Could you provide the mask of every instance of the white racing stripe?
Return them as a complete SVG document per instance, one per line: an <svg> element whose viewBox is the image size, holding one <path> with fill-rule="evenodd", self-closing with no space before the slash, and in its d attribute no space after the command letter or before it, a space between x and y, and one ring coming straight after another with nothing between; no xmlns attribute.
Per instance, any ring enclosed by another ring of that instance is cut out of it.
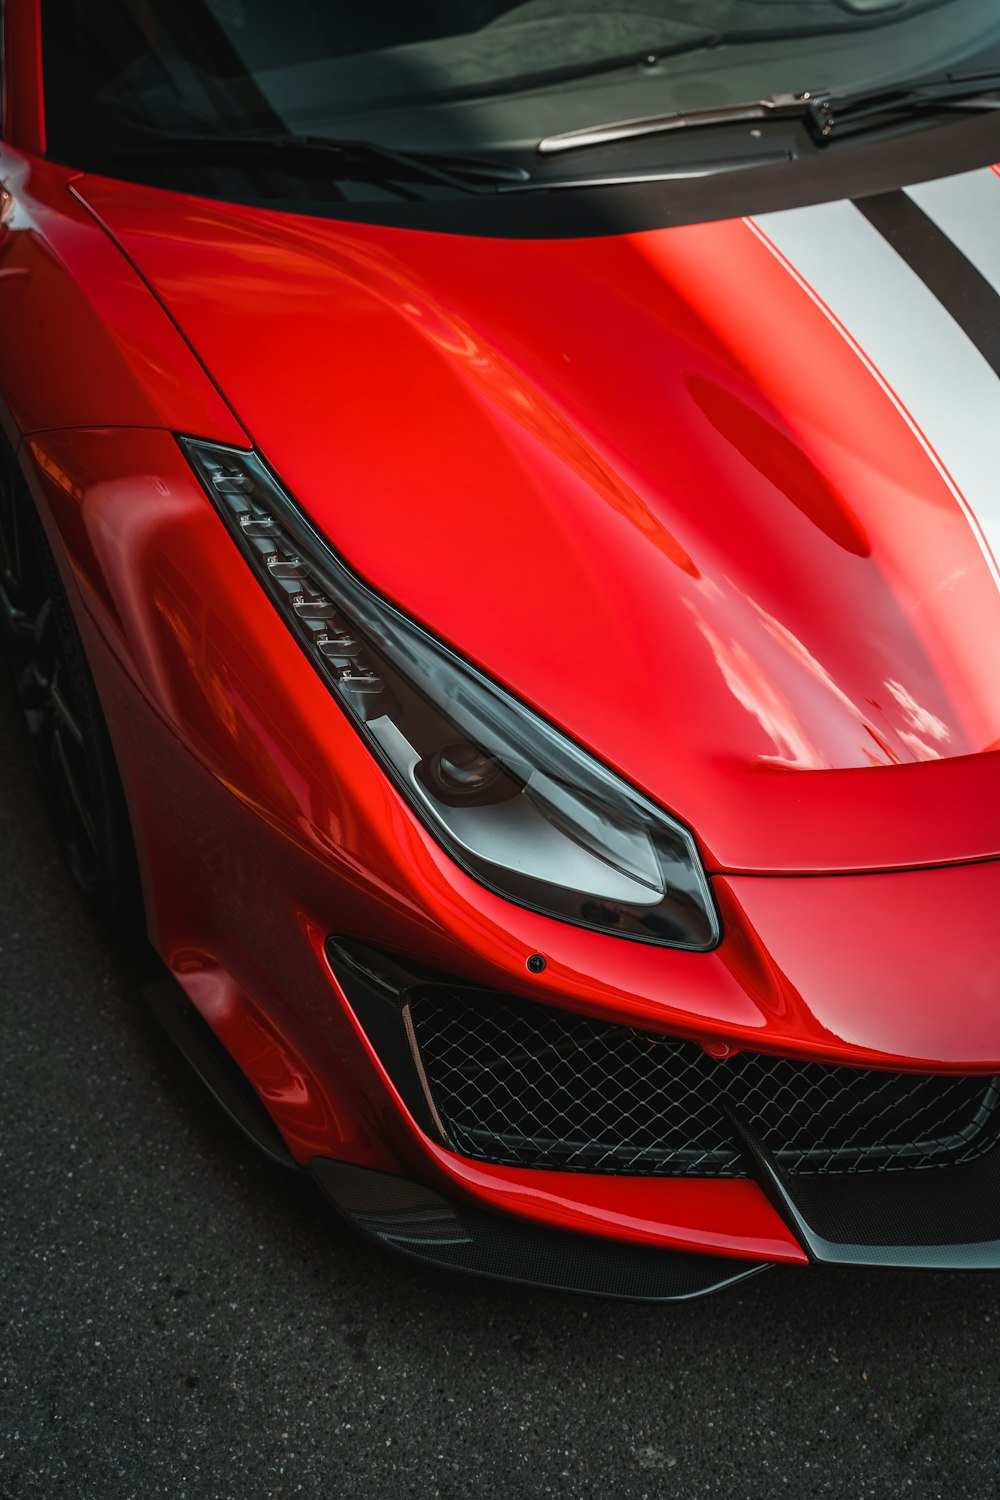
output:
<svg viewBox="0 0 1000 1500"><path fill-rule="evenodd" d="M848 200L761 215L752 221L791 264L804 283L844 327L939 468L967 518L999 589L1000 579L1000 380L954 318L896 251ZM1000 240L990 261L1000 271ZM957 245L950 223L947 232Z"/></svg>
<svg viewBox="0 0 1000 1500"><path fill-rule="evenodd" d="M908 188L906 194L943 232L990 284L1000 294L1000 177L988 167Z"/></svg>

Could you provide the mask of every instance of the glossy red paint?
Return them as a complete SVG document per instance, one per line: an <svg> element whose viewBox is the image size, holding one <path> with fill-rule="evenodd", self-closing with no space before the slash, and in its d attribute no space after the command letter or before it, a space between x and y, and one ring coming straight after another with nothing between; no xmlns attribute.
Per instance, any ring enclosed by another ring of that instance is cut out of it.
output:
<svg viewBox="0 0 1000 1500"><path fill-rule="evenodd" d="M1000 899L1000 862L862 876L797 879L734 877L716 882L733 900L732 925L757 934L762 948L781 972L789 993L808 997L810 1011L825 1018L833 1040L846 1041L851 1051L875 1058L905 1034L908 1054L936 1069L978 1068L1000 1043L996 998L997 912ZM833 934L840 934L847 950L838 956L832 953Z"/></svg>
<svg viewBox="0 0 1000 1500"><path fill-rule="evenodd" d="M261 610L259 589L169 435L156 432L83 431L42 434L30 441L31 457L81 600L122 682L103 685L130 726L117 746L141 838L154 829L161 843L145 865L160 948L206 955L230 972L219 945L238 944L252 953L251 974L267 974L273 991L289 987L281 973L295 932L319 963L321 938L338 929L419 954L442 969L604 1017L623 1016L697 1036L722 1035L766 1049L912 1065L941 1056L920 1046L924 1010L941 1011L937 977L912 974L902 1013L892 1016L896 1047L871 1045L841 1013L836 994L857 988L870 957L816 944L832 968L825 1008L775 958L769 926L742 918L738 892L761 889L777 894L770 914L777 951L815 894L817 909L805 926L816 934L831 890L850 894L859 912L867 900L898 889L894 920L900 945L910 939L911 903L919 892L957 890L970 869L983 881L985 911L1000 864L964 867L900 879L872 876L803 880L715 881L726 937L714 954L693 954L620 941L514 907L459 872L399 800L301 652L289 650L288 631L273 609ZM951 1059L985 1067L1000 1060L1000 1020L990 1033L976 1001L967 1019L952 1005L948 1021L957 1050ZM300 893L276 935L276 885ZM524 958L539 950L549 958L543 975L527 975ZM187 752L173 769L175 741ZM192 870L198 878L178 882L176 872ZM781 892L789 902L787 922L781 919Z"/></svg>
<svg viewBox="0 0 1000 1500"><path fill-rule="evenodd" d="M224 442L246 445L248 440L186 343L125 258L69 187L74 174L64 168L31 159L0 144L0 177L12 202L0 239L0 382L13 432L24 434L52 428L103 425L202 431Z"/></svg>
<svg viewBox="0 0 1000 1500"><path fill-rule="evenodd" d="M564 1230L697 1253L723 1254L734 1258L794 1265L807 1264L807 1256L757 1185L743 1180L718 1180L590 1177L580 1174L479 1166L434 1148L438 1185L445 1193ZM414 1170L426 1177L428 1168L414 1156Z"/></svg>
<svg viewBox="0 0 1000 1500"><path fill-rule="evenodd" d="M696 828L712 867L736 870L854 870L930 864L1000 854L1000 800L978 794L996 775L1000 685L981 640L1000 635L1000 593L942 475L878 380L752 230L740 221L594 239L503 242L331 223L90 180L74 186L127 249L225 391L242 425L334 544L374 584ZM920 527L901 523L919 507ZM627 388L611 371L629 369Z"/></svg>
<svg viewBox="0 0 1000 1500"><path fill-rule="evenodd" d="M1000 864L887 876L715 881L727 935L714 955L685 954L625 943L510 907L458 872L402 806L273 611L261 609L258 587L166 432L94 430L40 434L29 442L32 474L61 546L113 732L139 843L152 933L174 973L256 1086L297 1160L325 1154L388 1170L409 1170L451 1189L554 1222L640 1238L655 1232L665 1243L780 1258L796 1257L793 1242L755 1185L660 1183L497 1171L462 1161L432 1146L409 1118L345 1003L321 953L330 930L382 941L470 979L606 1018L629 1019L695 1037L832 1060L985 1068L1000 1062L1000 1026L980 994L991 911L1000 892ZM911 944L914 925L929 933L940 908L964 915L946 977ZM549 957L543 976L528 976L524 958L536 950ZM891 963L906 980L892 1002ZM859 935L849 949L836 940L847 929ZM885 1034L874 1034L876 994Z"/></svg>
<svg viewBox="0 0 1000 1500"><path fill-rule="evenodd" d="M1000 692L991 656L971 647L1000 626L1000 601L938 473L880 387L742 221L568 242L490 242L289 217L84 177L43 161L34 0L7 0L8 38L19 37L19 76L8 80L0 176L14 209L0 232L0 408L60 560L106 710L136 833L151 937L181 985L251 1080L298 1162L320 1155L420 1177L450 1194L553 1225L636 1242L798 1264L805 1254L756 1183L614 1178L480 1166L433 1146L412 1121L339 989L322 950L331 932L387 944L468 980L588 1014L781 1054L886 1067L995 1071L1000 1065L1000 1022L991 995L1000 855ZM261 592L183 458L172 432L259 447L343 555L383 591L692 824L711 861L725 935L717 952L696 955L617 940L510 906L458 871L399 799ZM941 735L915 743L914 707ZM900 526L902 508L917 501L923 528ZM532 952L547 955L543 975L525 971Z"/></svg>

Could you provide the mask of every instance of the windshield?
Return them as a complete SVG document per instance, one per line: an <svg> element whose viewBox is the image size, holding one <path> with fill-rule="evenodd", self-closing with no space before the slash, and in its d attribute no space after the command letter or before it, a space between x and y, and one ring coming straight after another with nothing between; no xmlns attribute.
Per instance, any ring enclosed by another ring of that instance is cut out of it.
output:
<svg viewBox="0 0 1000 1500"><path fill-rule="evenodd" d="M409 153L471 156L520 166L537 175L539 139L613 120L723 105L788 91L868 89L955 69L1000 68L1000 6L989 0L602 0L332 0L42 0L43 48L48 154L57 160L118 176L137 177L205 191L249 167L210 160L136 164L144 144L172 136L292 135L364 142ZM691 156L692 142L660 140L618 146L614 164ZM394 190L369 165L361 181L337 181L336 194L363 198ZM266 195L268 181L296 175L292 158L260 167L253 192ZM742 133L790 155L787 125ZM429 194L450 191L444 181L429 184ZM134 156L123 166L120 148L128 143Z"/></svg>

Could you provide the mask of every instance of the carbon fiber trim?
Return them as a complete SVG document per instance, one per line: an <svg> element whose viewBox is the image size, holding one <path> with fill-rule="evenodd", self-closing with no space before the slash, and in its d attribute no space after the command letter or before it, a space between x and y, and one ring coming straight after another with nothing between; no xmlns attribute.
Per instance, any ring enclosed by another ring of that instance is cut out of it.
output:
<svg viewBox="0 0 1000 1500"><path fill-rule="evenodd" d="M308 1167L327 1198L359 1230L378 1243L424 1263L481 1276L553 1290L644 1302L686 1301L727 1287L769 1268L767 1264L686 1253L549 1229L525 1220L504 1217L446 1199L429 1188L409 1180L321 1158L313 1158Z"/></svg>
<svg viewBox="0 0 1000 1500"><path fill-rule="evenodd" d="M732 1106L727 1110L758 1180L812 1259L825 1263L942 1270L1000 1270L1000 1147L972 1162L930 1172L887 1177L805 1178L784 1173L761 1143L751 1124Z"/></svg>
<svg viewBox="0 0 1000 1500"><path fill-rule="evenodd" d="M263 1103L247 1077L204 1019L193 1006L173 976L166 973L143 989L146 999L164 1029L213 1096L237 1126L265 1156L278 1165L292 1171L300 1170Z"/></svg>

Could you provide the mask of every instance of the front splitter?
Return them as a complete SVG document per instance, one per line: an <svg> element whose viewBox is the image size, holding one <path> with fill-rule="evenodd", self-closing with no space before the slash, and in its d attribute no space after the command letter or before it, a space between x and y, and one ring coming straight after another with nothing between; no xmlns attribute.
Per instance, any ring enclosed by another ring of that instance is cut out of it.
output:
<svg viewBox="0 0 1000 1500"><path fill-rule="evenodd" d="M418 1182L322 1158L313 1158L308 1168L326 1197L357 1229L381 1245L428 1264L503 1281L553 1290L643 1302L685 1301L731 1286L768 1268L767 1264L694 1254L558 1230L449 1200Z"/></svg>

